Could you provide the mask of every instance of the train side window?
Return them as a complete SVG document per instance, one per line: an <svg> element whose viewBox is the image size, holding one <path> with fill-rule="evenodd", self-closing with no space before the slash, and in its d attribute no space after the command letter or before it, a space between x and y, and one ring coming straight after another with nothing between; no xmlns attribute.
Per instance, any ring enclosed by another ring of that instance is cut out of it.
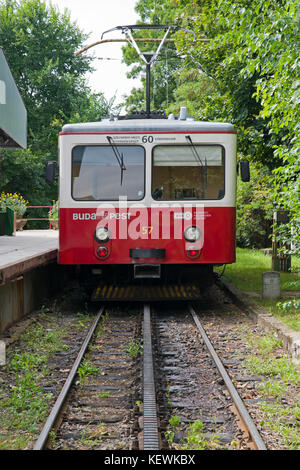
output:
<svg viewBox="0 0 300 470"><path fill-rule="evenodd" d="M153 149L152 188L152 197L156 200L205 200L210 199L215 200L222 199L225 194L225 152L223 147L219 145L195 145L192 147L189 145L163 145L157 146Z"/></svg>

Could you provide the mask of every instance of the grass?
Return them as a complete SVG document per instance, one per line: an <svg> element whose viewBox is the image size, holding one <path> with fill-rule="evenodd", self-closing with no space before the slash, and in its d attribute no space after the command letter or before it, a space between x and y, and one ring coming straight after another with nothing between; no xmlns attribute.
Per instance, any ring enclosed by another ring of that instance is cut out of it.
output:
<svg viewBox="0 0 300 470"><path fill-rule="evenodd" d="M176 450L206 450L216 448L218 445L218 436L211 436L207 438L204 433L204 426L202 420L197 420L192 423L190 423L186 438L181 439L180 443L175 445ZM174 445L174 439L175 435L181 424L181 420L179 416L173 415L169 420L169 428L164 434L165 437L171 449Z"/></svg>
<svg viewBox="0 0 300 470"><path fill-rule="evenodd" d="M89 448L99 447L101 445L102 441L102 437L105 436L109 435L109 434L104 424L100 421L97 426L95 430L91 433L89 430L89 426L86 426L83 431L82 434L80 441L81 444L86 447Z"/></svg>
<svg viewBox="0 0 300 470"><path fill-rule="evenodd" d="M245 339L251 348L251 354L244 360L244 364L249 371L253 374L263 376L262 382L258 386L258 391L261 395L263 400L259 405L262 414L262 418L260 424L263 429L267 429L276 433L281 437L283 444L287 449L300 449L300 432L299 425L300 413L299 388L300 380L299 369L290 360L287 355L278 354L281 342L272 335L268 334L262 337L258 337L248 333ZM264 400L264 398L274 400L270 402Z"/></svg>
<svg viewBox="0 0 300 470"><path fill-rule="evenodd" d="M256 302L271 313L296 331L300 331L300 257L292 257L292 273L280 272L280 283L282 295L280 299L276 300L263 299L260 295L262 290L262 273L266 271L271 271L271 255L264 255L261 251L248 249L237 248L237 256L236 263L226 266L224 276L239 289L246 292L258 294L253 298ZM215 270L221 274L224 268L220 267ZM288 296L284 291L290 291Z"/></svg>
<svg viewBox="0 0 300 470"><path fill-rule="evenodd" d="M98 368L94 366L93 365L87 358L86 360L82 361L78 369L78 373L80 380L80 385L84 385L86 383L87 379L88 376L97 374L98 372Z"/></svg>
<svg viewBox="0 0 300 470"><path fill-rule="evenodd" d="M51 310L43 306L34 322L21 333L18 339L18 343L8 350L7 363L3 370L7 375L7 382L0 383L0 450L13 450L26 449L36 437L40 427L47 415L52 397L52 393L48 393L43 389L43 384L50 373L49 362L55 353L66 350L70 347L64 343L67 328L62 326L59 320L60 314Z"/></svg>
<svg viewBox="0 0 300 470"><path fill-rule="evenodd" d="M248 249L237 248L236 255L237 253L236 263L226 266L225 273L224 272L225 277L243 291L251 292L252 291L261 291L262 287L262 274L263 272L272 270L271 265L271 255L264 255L261 251ZM283 290L300 291L300 257L292 257L292 271L299 271L297 272L288 273L280 272L281 289ZM218 268L217 271L221 273L223 268Z"/></svg>
<svg viewBox="0 0 300 470"><path fill-rule="evenodd" d="M275 316L288 326L296 331L300 331L300 308L290 308L292 309L286 308L290 305L291 299L290 297L282 296L279 301L272 300L259 298L255 299L256 302ZM296 297L299 298L299 295Z"/></svg>
<svg viewBox="0 0 300 470"><path fill-rule="evenodd" d="M143 347L140 340L132 340L128 345L124 345L123 348L123 349L130 357L134 358L141 354L143 350Z"/></svg>

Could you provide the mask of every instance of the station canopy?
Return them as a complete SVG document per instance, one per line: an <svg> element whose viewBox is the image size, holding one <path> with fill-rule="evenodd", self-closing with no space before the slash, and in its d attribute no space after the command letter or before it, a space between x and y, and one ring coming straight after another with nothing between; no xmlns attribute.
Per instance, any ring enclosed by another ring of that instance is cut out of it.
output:
<svg viewBox="0 0 300 470"><path fill-rule="evenodd" d="M0 46L0 148L26 148L27 144L27 112L24 103L16 85L2 48Z"/></svg>

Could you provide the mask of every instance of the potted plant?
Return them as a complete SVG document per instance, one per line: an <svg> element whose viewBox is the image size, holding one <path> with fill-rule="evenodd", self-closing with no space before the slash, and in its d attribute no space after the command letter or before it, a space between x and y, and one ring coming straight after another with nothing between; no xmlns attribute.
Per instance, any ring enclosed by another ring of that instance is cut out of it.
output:
<svg viewBox="0 0 300 470"><path fill-rule="evenodd" d="M7 208L8 208L14 211L16 215L16 226L17 230L22 230L28 220L22 218L26 210L28 203L23 197L23 196L17 193L8 193L2 192L0 196L0 211L6 212Z"/></svg>
<svg viewBox="0 0 300 470"><path fill-rule="evenodd" d="M48 214L50 223L52 228L56 230L57 229L59 228L59 202L57 201L53 201L54 203L51 209Z"/></svg>

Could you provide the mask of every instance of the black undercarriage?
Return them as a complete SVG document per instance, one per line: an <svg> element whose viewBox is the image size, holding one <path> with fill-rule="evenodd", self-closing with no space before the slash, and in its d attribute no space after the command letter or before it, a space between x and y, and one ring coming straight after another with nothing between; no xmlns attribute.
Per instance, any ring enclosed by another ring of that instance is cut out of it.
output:
<svg viewBox="0 0 300 470"><path fill-rule="evenodd" d="M81 265L79 268L79 283L94 300L102 301L109 300L130 300L134 301L145 300L153 301L168 300L196 300L200 296L213 284L214 278L212 265L184 265L176 264L168 265L135 263L130 265L95 265L89 266Z"/></svg>

